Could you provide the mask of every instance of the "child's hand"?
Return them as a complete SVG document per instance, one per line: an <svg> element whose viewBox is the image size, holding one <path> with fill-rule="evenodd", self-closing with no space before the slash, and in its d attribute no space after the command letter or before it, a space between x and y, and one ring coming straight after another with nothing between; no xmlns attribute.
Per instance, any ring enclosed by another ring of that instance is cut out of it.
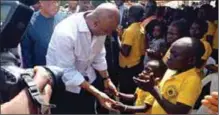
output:
<svg viewBox="0 0 219 115"><path fill-rule="evenodd" d="M143 73L142 75L141 73L141 78L143 76L144 79L140 79L140 78L133 77L134 82L136 83L139 88L145 91L149 91L149 92L153 90L153 89L156 84L156 82L154 78L155 78L153 72L152 72L148 75Z"/></svg>
<svg viewBox="0 0 219 115"><path fill-rule="evenodd" d="M124 112L126 109L126 105L124 105L124 104L120 102L116 102L115 104L112 104L112 108L121 112Z"/></svg>

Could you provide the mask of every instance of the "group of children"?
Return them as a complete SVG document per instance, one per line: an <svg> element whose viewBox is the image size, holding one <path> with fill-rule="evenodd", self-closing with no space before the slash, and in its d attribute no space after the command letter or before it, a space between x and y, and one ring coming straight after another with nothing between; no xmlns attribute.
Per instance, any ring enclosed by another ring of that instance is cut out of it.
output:
<svg viewBox="0 0 219 115"><path fill-rule="evenodd" d="M129 67L129 64L122 64L131 71L132 67L134 68L137 64L144 63L144 68L142 72L137 75L125 79L133 80L137 87L134 94L129 94L120 91L119 96L120 100L127 100L135 103L135 105L127 105L126 103L118 102L111 107L123 113L136 113L159 114L186 114L190 113L194 106L202 91L202 78L206 75L203 71L209 58L212 54L212 44L207 40L206 34L209 30L209 26L208 21L198 18L189 23L184 19L176 20L171 22L168 27L165 24L161 19L161 21L155 18L146 25L143 32L144 38L140 38L142 28L140 25L142 21L134 17L130 17L130 26L126 29L121 37L122 46L120 51L123 58L131 59L135 65ZM134 5L130 7L129 13L132 14L134 9L135 15L142 16L142 7L139 5ZM134 60L133 57L138 56L138 59ZM144 47L143 53L139 53L142 51L142 47ZM144 61L142 61L142 56L144 56ZM137 56L136 52L139 52Z"/></svg>

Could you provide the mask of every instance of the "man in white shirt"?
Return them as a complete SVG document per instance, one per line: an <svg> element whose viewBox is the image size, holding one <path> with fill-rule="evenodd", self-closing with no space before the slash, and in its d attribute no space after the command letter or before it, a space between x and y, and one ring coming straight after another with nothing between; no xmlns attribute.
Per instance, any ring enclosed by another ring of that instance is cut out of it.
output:
<svg viewBox="0 0 219 115"><path fill-rule="evenodd" d="M105 88L112 94L119 95L114 85L110 79L107 70L107 66L106 62L105 57L106 52L104 47L105 35L111 35L112 31L116 29L119 23L119 12L115 5L109 3L105 3L98 6L95 10L87 12L77 13L70 16L57 25L52 36L47 53L46 60L47 58L47 65L53 65L58 66L64 68L64 74L62 79L65 85L66 91L62 94L60 98L61 102L57 104L57 111L52 113L70 113L77 114L81 113L88 114L94 114L95 112L94 106L95 100L95 96L103 106L108 109L111 109L111 104L116 102L111 99L104 93L95 88L96 82L96 78L95 69L102 76Z"/></svg>

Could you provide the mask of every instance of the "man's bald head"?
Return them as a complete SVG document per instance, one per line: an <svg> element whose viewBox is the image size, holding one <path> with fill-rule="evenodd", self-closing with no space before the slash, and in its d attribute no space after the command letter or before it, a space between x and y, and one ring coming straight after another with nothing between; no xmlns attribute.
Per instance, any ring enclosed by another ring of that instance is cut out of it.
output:
<svg viewBox="0 0 219 115"><path fill-rule="evenodd" d="M97 35L110 35L114 29L115 31L119 23L120 17L118 8L113 4L109 3L102 3L104 4L100 4L96 9L91 12L92 21L95 23L91 26L95 26L90 28L94 30L92 31L97 31L95 32L94 33L94 34L97 33Z"/></svg>

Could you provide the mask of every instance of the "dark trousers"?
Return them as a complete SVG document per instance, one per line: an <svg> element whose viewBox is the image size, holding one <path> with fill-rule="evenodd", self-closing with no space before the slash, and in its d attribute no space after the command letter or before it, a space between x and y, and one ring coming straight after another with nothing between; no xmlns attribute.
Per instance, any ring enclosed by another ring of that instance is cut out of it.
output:
<svg viewBox="0 0 219 115"><path fill-rule="evenodd" d="M96 99L92 94L88 92L83 89L82 88L80 94L77 94L69 92L64 90L60 90L58 91L56 90L53 94L51 103L56 104L57 107L51 110L52 114L95 114L95 99ZM97 77L97 79L91 84L95 87L99 87L99 85L101 82L99 77Z"/></svg>
<svg viewBox="0 0 219 115"><path fill-rule="evenodd" d="M120 92L130 94L134 94L134 93L136 89L137 85L134 83L133 78L135 76L137 77L139 73L141 73L143 69L143 64L141 63L137 65L130 68L121 68L120 72L119 83L120 87L118 88L120 88ZM128 101L121 99L120 100L121 102L128 105L133 105L133 102Z"/></svg>
<svg viewBox="0 0 219 115"><path fill-rule="evenodd" d="M212 58L214 58L217 64L218 64L218 49L213 49L212 56L211 54Z"/></svg>

